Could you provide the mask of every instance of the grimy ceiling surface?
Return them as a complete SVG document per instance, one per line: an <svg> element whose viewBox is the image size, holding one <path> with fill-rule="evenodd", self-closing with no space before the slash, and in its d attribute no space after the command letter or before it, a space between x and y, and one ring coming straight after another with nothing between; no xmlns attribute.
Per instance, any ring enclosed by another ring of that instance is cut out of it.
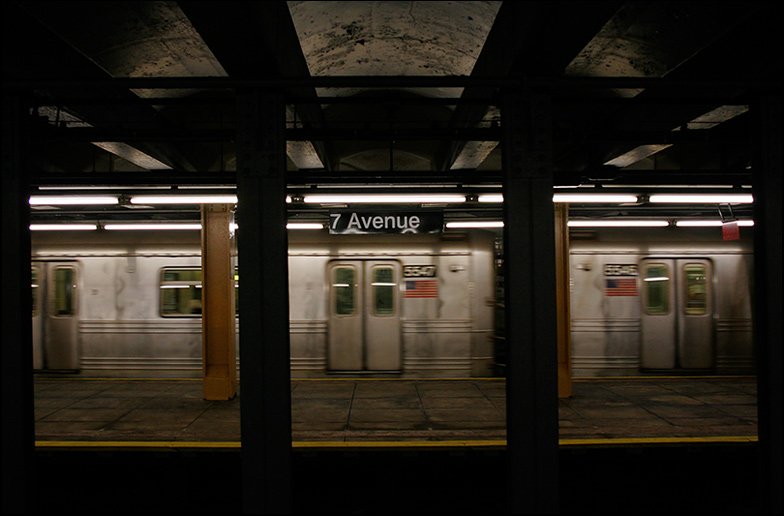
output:
<svg viewBox="0 0 784 516"><path fill-rule="evenodd" d="M104 81L111 78L224 77L240 80L343 76L514 78L552 86L555 184L749 184L750 149L748 105L762 88L781 88L781 11L774 2L221 2L3 2L3 82L34 84L38 121L33 142L34 183L61 183L109 180L192 182L232 181L235 161L232 146L235 108L231 91L205 83L194 89L107 89ZM288 128L301 130L288 142L289 172L297 181L360 181L369 177L391 176L423 182L450 176L497 181L501 167L499 136L498 86L477 80L462 87L422 87L402 81L378 82L371 88L359 81L336 88L317 87L304 82L286 90ZM587 87L576 79L606 77L668 79L669 87L615 88L618 83ZM447 136L478 128L488 129L474 140Z"/></svg>

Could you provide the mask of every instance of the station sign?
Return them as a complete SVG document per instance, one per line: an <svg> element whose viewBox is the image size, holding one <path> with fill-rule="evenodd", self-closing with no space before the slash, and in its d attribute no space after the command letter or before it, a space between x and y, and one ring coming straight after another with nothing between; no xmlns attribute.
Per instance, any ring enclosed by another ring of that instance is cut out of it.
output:
<svg viewBox="0 0 784 516"><path fill-rule="evenodd" d="M369 210L340 210L330 212L329 234L423 234L442 233L444 224L443 211L427 211L405 212Z"/></svg>

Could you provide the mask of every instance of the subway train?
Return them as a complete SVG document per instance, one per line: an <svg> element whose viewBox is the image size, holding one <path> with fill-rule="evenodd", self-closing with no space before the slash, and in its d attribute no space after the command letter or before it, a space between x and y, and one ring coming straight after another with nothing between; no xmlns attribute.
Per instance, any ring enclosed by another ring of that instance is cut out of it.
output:
<svg viewBox="0 0 784 516"><path fill-rule="evenodd" d="M290 325L291 374L295 377L342 375L395 375L403 377L477 377L503 374L503 296L520 294L503 291L502 236L500 230L448 230L439 234L335 235L322 231L289 231L289 293ZM571 230L569 275L572 373L574 377L655 374L753 374L752 327L752 228L745 228L739 240L723 241L720 228L641 228ZM158 377L197 377L202 374L200 232L97 231L77 232L32 232L33 366L37 372L69 372L89 376ZM236 255L236 288L241 288L242 258ZM237 319L246 315L238 305Z"/></svg>

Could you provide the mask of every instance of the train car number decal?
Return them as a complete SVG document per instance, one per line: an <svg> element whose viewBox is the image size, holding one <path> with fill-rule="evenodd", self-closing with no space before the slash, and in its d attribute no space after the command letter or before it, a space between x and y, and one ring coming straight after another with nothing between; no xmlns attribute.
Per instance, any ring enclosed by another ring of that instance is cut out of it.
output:
<svg viewBox="0 0 784 516"><path fill-rule="evenodd" d="M436 277L436 265L407 265L403 267L403 276L407 278L412 278L425 277L429 278Z"/></svg>
<svg viewBox="0 0 784 516"><path fill-rule="evenodd" d="M638 267L637 264L605 264L604 269L604 275L617 277L618 276L631 276L635 277L639 275Z"/></svg>

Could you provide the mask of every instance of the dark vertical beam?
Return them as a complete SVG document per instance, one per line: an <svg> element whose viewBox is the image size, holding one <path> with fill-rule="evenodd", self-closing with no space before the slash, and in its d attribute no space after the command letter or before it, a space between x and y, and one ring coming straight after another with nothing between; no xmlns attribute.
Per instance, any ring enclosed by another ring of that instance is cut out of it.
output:
<svg viewBox="0 0 784 516"><path fill-rule="evenodd" d="M30 262L29 208L29 172L26 165L29 147L29 141L24 99L19 95L8 95L4 92L2 102L2 235L3 260L2 287L2 383L2 502L3 514L29 512L33 486L34 440Z"/></svg>
<svg viewBox="0 0 784 516"><path fill-rule="evenodd" d="M558 419L555 249L554 214L552 198L553 183L549 99L521 90L505 91L502 107L503 146L504 248L506 336L508 344L507 402L508 480L509 511L513 513L552 513L558 511Z"/></svg>
<svg viewBox="0 0 784 516"><path fill-rule="evenodd" d="M755 220L754 237L755 289L754 300L755 347L757 352L760 465L760 509L762 513L782 514L782 346L782 161L782 103L779 97L761 97L752 107L755 118L755 150L753 166L753 183Z"/></svg>
<svg viewBox="0 0 784 516"><path fill-rule="evenodd" d="M238 254L239 273L242 283L239 294L241 431L242 435L242 484L243 512L248 513L288 513L291 505L291 425L288 274L287 263L285 152L285 108L282 95L274 92L237 91L237 108Z"/></svg>

